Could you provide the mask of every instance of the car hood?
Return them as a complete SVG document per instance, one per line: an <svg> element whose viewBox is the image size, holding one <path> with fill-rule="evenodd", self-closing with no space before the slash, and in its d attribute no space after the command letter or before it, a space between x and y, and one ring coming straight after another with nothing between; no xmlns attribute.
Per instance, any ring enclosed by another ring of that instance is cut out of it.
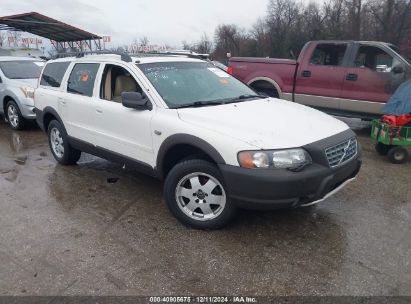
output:
<svg viewBox="0 0 411 304"><path fill-rule="evenodd" d="M288 101L272 98L266 98L266 99L254 100L222 105L191 108L184 108L178 109L180 119L186 122L242 141L261 149L275 149L296 147L300 147L345 131L349 128L345 123L330 116L314 109Z"/></svg>
<svg viewBox="0 0 411 304"><path fill-rule="evenodd" d="M36 78L34 79L9 79L8 83L13 86L20 87L25 86L29 86L33 88L35 88L37 87L38 79Z"/></svg>

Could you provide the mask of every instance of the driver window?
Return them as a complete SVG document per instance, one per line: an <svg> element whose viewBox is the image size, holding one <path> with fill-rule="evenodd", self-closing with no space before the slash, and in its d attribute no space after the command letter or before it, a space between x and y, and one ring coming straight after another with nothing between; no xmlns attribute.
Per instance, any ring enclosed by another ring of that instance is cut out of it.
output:
<svg viewBox="0 0 411 304"><path fill-rule="evenodd" d="M393 57L381 49L377 47L371 46L364 46L364 45L359 48L355 61L355 66L362 68L368 68L374 71L379 72L390 72L392 68L393 64Z"/></svg>
<svg viewBox="0 0 411 304"><path fill-rule="evenodd" d="M137 92L142 93L142 89L135 80L126 69L116 65L106 65L103 74L100 93L100 98L106 100L120 103L122 102L121 95L122 92Z"/></svg>

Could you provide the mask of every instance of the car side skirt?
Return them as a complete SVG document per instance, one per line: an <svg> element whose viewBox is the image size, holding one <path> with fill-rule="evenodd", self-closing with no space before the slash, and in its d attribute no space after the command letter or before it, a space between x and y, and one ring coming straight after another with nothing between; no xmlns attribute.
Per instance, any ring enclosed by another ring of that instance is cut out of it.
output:
<svg viewBox="0 0 411 304"><path fill-rule="evenodd" d="M95 146L84 141L69 136L69 144L74 148L83 152L88 153L101 158L123 165L127 168L135 170L147 175L157 178L159 178L158 174L156 169L145 163L126 156L120 154L106 149L98 146Z"/></svg>
<svg viewBox="0 0 411 304"><path fill-rule="evenodd" d="M294 101L306 105L316 107L336 109L346 111L362 113L379 114L381 109L385 104L381 102L373 102L361 100L343 99L344 98L328 97L311 95L299 94L295 94Z"/></svg>

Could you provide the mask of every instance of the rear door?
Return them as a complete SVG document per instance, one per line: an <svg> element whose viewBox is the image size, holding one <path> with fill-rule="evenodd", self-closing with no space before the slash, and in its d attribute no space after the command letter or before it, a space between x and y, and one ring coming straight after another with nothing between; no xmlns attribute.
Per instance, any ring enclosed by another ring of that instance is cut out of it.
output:
<svg viewBox="0 0 411 304"><path fill-rule="evenodd" d="M64 83L64 78L67 71L70 65L70 61L66 61L62 62L55 62L47 63L43 70L39 84L39 87L35 91L35 104L36 108L43 110L47 106L51 107L57 111L63 121L65 120L65 112L61 102L62 98L65 94L62 90L62 83Z"/></svg>
<svg viewBox="0 0 411 304"><path fill-rule="evenodd" d="M308 47L305 52L305 56L301 58L300 65L297 72L296 78L295 101L310 106L339 109L340 98L345 75L347 71L347 67L349 43L335 43L325 42L323 43L313 44Z"/></svg>
<svg viewBox="0 0 411 304"><path fill-rule="evenodd" d="M99 63L92 63L82 62L80 63L74 63L71 70L66 83L66 91L59 100L65 119L64 117L65 126L69 136L76 138L90 144L96 145L95 109L98 97L98 89L95 93L95 85L100 65Z"/></svg>
<svg viewBox="0 0 411 304"><path fill-rule="evenodd" d="M348 67L342 91L341 109L351 111L369 113L379 113L380 109L389 98L395 90L406 78L406 65L393 52L380 46L376 46L367 44L357 44L352 54L350 67Z"/></svg>

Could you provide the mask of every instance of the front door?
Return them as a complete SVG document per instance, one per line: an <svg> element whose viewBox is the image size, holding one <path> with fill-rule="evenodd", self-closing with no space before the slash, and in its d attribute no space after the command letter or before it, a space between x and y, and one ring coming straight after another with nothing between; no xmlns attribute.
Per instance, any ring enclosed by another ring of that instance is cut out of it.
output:
<svg viewBox="0 0 411 304"><path fill-rule="evenodd" d="M133 91L143 93L140 85L137 81L135 76L127 67L119 65L107 64L104 69L100 86L100 97L95 107L96 123L98 135L96 138L97 146L110 151L154 167L154 158L152 138L151 123L155 107L151 111L147 110L139 110L127 108L122 105L121 93Z"/></svg>
<svg viewBox="0 0 411 304"><path fill-rule="evenodd" d="M342 91L341 109L350 111L372 113L379 113L380 109L388 100L399 85L405 80L406 68L400 60L378 46L364 45L359 44L357 49L353 57L353 64L347 70Z"/></svg>

